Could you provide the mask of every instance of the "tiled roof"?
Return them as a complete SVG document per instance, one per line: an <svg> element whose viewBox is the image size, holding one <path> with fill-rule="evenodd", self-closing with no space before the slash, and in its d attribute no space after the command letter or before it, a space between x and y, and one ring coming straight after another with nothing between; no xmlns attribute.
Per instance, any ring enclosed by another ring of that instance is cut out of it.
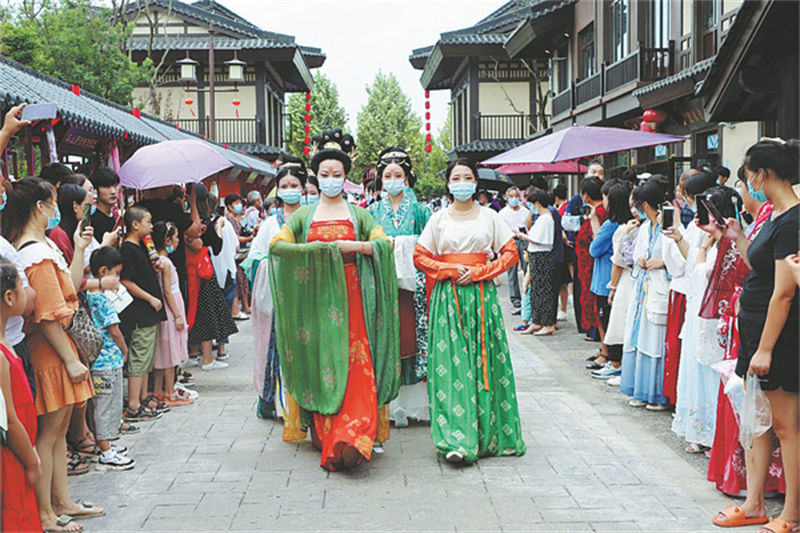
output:
<svg viewBox="0 0 800 533"><path fill-rule="evenodd" d="M251 38L241 39L226 37L215 37L214 41L215 49L220 50L241 50L274 49L293 48L297 46L292 42L282 42L264 38ZM209 48L209 37L173 37L153 38L152 50L166 50L168 47L173 50L205 50ZM131 41L131 49L135 51L148 50L148 38L136 38Z"/></svg>
<svg viewBox="0 0 800 533"><path fill-rule="evenodd" d="M135 13L140 7L145 5L156 6L173 13L197 20L201 22L212 23L218 28L228 30L244 36L257 37L262 36L265 32L252 24L233 19L223 15L212 12L208 6L194 5L187 4L178 0L133 0L128 9L129 14Z"/></svg>
<svg viewBox="0 0 800 533"><path fill-rule="evenodd" d="M80 97L71 91L69 84L31 69L0 54L0 101L15 105L22 102L35 103L58 102L58 115L69 124L79 125L98 135L123 138L127 132L133 142L139 144L147 144L161 141L163 137L141 120L132 115L131 110L83 90Z"/></svg>
<svg viewBox="0 0 800 533"><path fill-rule="evenodd" d="M253 154L263 156L276 156L280 155L282 151L280 148L269 145L257 143L232 143L228 145L237 150L243 150L248 154Z"/></svg>
<svg viewBox="0 0 800 533"><path fill-rule="evenodd" d="M496 152L503 152L516 147L522 144L524 140L476 140L456 147L451 151L459 153Z"/></svg>
<svg viewBox="0 0 800 533"><path fill-rule="evenodd" d="M505 34L489 33L467 33L455 32L442 34L439 43L445 45L470 45L474 44L478 45L485 44L503 44L506 38Z"/></svg>
<svg viewBox="0 0 800 533"><path fill-rule="evenodd" d="M695 64L690 67L670 76L635 90L632 94L636 97L654 92L695 76L703 73L710 69L715 58L712 57Z"/></svg>

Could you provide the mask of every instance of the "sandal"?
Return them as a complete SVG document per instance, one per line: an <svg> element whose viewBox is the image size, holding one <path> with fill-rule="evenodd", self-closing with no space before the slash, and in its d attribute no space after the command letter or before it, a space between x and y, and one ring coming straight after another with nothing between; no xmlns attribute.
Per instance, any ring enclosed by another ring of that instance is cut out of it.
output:
<svg viewBox="0 0 800 533"><path fill-rule="evenodd" d="M84 530L84 526L80 524L74 523L72 527L66 527L74 521L70 515L60 515L58 518L54 527L50 528L44 527L43 530L46 533L80 533Z"/></svg>
<svg viewBox="0 0 800 533"><path fill-rule="evenodd" d="M94 439L90 439L91 434L87 433L77 444L70 444L71 449L76 453L82 456L93 455L96 445Z"/></svg>
<svg viewBox="0 0 800 533"><path fill-rule="evenodd" d="M182 397L177 394L170 395L166 394L160 395L158 397L165 405L170 406L181 406L193 404L195 400L187 397Z"/></svg>
<svg viewBox="0 0 800 533"><path fill-rule="evenodd" d="M170 411L169 407L158 399L154 394L150 394L142 401L142 405L146 406L146 407L159 413L165 413ZM152 402L155 402L155 406L152 405Z"/></svg>
<svg viewBox="0 0 800 533"><path fill-rule="evenodd" d="M125 435L135 434L141 431L140 427L123 421L119 429L119 433Z"/></svg>
<svg viewBox="0 0 800 533"><path fill-rule="evenodd" d="M596 360L598 357L602 356L602 353L600 349L598 349L596 353L586 359L587 362L591 362Z"/></svg>
<svg viewBox="0 0 800 533"><path fill-rule="evenodd" d="M139 408L134 411L126 407L124 413L124 420L127 422L148 421L157 419L161 417L161 413L148 408L142 403Z"/></svg>
<svg viewBox="0 0 800 533"><path fill-rule="evenodd" d="M67 457L68 457L67 468L67 475L71 476L83 474L89 471L89 466L88 462L84 461L80 454L75 452L68 452Z"/></svg>
<svg viewBox="0 0 800 533"><path fill-rule="evenodd" d="M80 504L81 510L76 513L70 513L63 516L69 516L73 518L80 518L84 519L100 517L106 515L105 509L101 507L97 507L92 503L88 501L84 501Z"/></svg>
<svg viewBox="0 0 800 533"><path fill-rule="evenodd" d="M783 520L779 519L771 518L766 525L762 526L761 530L766 530L772 533L793 533L799 529L797 527L793 528L789 523Z"/></svg>
<svg viewBox="0 0 800 533"><path fill-rule="evenodd" d="M738 527L748 525L764 524L768 521L766 517L756 517L748 518L740 507L730 505L724 510L719 512L718 515L713 518L712 522L719 527ZM726 520L720 520L721 516L726 518Z"/></svg>
<svg viewBox="0 0 800 533"><path fill-rule="evenodd" d="M684 451L687 453L693 454L702 453L708 449L708 448L702 445L695 443L690 443L689 445L685 447Z"/></svg>

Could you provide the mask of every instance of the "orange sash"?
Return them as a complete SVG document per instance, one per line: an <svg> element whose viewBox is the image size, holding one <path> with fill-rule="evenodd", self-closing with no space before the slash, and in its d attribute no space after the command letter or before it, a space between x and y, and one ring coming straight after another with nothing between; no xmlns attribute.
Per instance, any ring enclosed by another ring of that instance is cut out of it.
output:
<svg viewBox="0 0 800 533"><path fill-rule="evenodd" d="M484 389L489 390L486 342L485 321L484 290L484 282L480 280L481 318L481 355ZM459 264L469 266L474 266L485 265L487 261L487 254L475 253L469 254L447 254L440 257L444 262L452 264ZM455 280L451 279L457 312L459 318L459 322L461 322L460 308L456 288Z"/></svg>

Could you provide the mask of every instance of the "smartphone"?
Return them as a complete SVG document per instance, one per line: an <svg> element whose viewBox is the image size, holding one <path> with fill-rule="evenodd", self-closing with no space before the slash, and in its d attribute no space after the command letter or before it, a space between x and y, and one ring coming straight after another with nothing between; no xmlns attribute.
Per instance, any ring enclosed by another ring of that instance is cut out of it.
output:
<svg viewBox="0 0 800 533"><path fill-rule="evenodd" d="M25 106L22 111L22 115L21 119L24 121L35 121L56 118L57 110L57 105L54 101L53 103L31 104Z"/></svg>
<svg viewBox="0 0 800 533"><path fill-rule="evenodd" d="M709 212L706 206L705 201L705 196L702 194L695 196L695 204L697 209L698 223L700 225L708 225L710 222L709 216Z"/></svg>
<svg viewBox="0 0 800 533"><path fill-rule="evenodd" d="M587 205L582 205L579 210L579 214L583 215L584 216L588 216L591 212L591 206Z"/></svg>
<svg viewBox="0 0 800 533"><path fill-rule="evenodd" d="M81 222L81 228L84 229L91 225L90 218L91 204L87 203L83 206Z"/></svg>
<svg viewBox="0 0 800 533"><path fill-rule="evenodd" d="M674 216L675 208L670 205L664 205L662 208L662 229L671 228L674 224Z"/></svg>
<svg viewBox="0 0 800 533"><path fill-rule="evenodd" d="M715 204L708 199L704 199L703 201L708 211L714 217L716 225L721 228L724 227L725 222L725 218L719 210Z"/></svg>
<svg viewBox="0 0 800 533"><path fill-rule="evenodd" d="M519 227L518 230L520 233L527 234L527 228L523 226L521 227Z"/></svg>

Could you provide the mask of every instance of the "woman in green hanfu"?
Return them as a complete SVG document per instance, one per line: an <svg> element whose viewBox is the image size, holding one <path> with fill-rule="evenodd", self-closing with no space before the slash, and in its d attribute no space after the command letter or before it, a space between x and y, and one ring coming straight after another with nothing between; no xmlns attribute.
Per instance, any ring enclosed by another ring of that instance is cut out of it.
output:
<svg viewBox="0 0 800 533"><path fill-rule="evenodd" d="M352 467L371 457L378 430L378 406L388 404L397 394L400 382L399 331L396 275L391 243L373 217L363 209L348 204L343 197L344 182L351 165L350 156L339 147L352 147L352 138L334 130L323 132L324 149L316 152L311 161L322 195L318 203L301 207L287 222L273 240L270 249L270 281L275 307L276 340L285 387L303 410L313 414L313 421L306 419L312 430L312 441L321 451L321 467L330 470Z"/></svg>
<svg viewBox="0 0 800 533"><path fill-rule="evenodd" d="M423 231L414 253L414 262L418 269L437 280L430 298L428 373L428 390L431 403L431 420L432 438L439 453L452 462L473 462L482 456L522 455L526 449L522 436L514 378L504 325L493 279L505 272L519 259L512 232L495 211L475 204L473 200L477 184L477 169L471 161L460 157L449 164L446 171L449 191L454 197L453 205L434 214ZM493 261L488 260L494 253L499 257Z"/></svg>
<svg viewBox="0 0 800 533"><path fill-rule="evenodd" d="M413 266L413 251L419 236L430 218L432 212L408 193L416 180L409 155L400 147L390 147L382 151L376 164L377 174L376 190L384 190L383 198L369 206L368 210L393 241L399 288L398 293L400 328L401 387L398 396L389 406L389 415L397 427L408 426L408 418L429 420L429 410L426 378L427 374L428 330L428 312L425 275Z"/></svg>

